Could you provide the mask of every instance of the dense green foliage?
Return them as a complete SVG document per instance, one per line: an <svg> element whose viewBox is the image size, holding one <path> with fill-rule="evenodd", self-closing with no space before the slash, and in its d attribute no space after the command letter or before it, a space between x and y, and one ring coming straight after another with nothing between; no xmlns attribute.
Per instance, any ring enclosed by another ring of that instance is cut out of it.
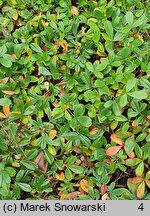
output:
<svg viewBox="0 0 150 216"><path fill-rule="evenodd" d="M149 39L150 4L148 0L100 0L96 1L88 0L0 0L0 137L0 199L119 199L150 199L149 189L150 185L150 131L149 127L150 113L150 100Z"/></svg>

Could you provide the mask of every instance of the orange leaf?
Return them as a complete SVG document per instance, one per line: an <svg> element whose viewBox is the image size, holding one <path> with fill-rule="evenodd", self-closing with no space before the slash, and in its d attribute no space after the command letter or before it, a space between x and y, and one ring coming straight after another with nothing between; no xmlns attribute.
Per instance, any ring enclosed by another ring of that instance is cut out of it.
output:
<svg viewBox="0 0 150 216"><path fill-rule="evenodd" d="M12 58L17 59L17 56L15 54L11 54Z"/></svg>
<svg viewBox="0 0 150 216"><path fill-rule="evenodd" d="M96 134L97 132L98 134L99 129L95 127L94 129L93 127L92 131L91 129L89 133L92 135Z"/></svg>
<svg viewBox="0 0 150 216"><path fill-rule="evenodd" d="M7 95L14 95L14 92L12 91L2 90L3 93Z"/></svg>
<svg viewBox="0 0 150 216"><path fill-rule="evenodd" d="M3 106L3 110L6 117L8 117L10 114L10 106Z"/></svg>
<svg viewBox="0 0 150 216"><path fill-rule="evenodd" d="M137 192L137 197L140 199L142 199L144 195L145 191L145 183L143 180L139 186L138 185Z"/></svg>
<svg viewBox="0 0 150 216"><path fill-rule="evenodd" d="M84 179L83 179L80 181L80 185L81 189L87 193L88 193L89 185L88 181Z"/></svg>
<svg viewBox="0 0 150 216"><path fill-rule="evenodd" d="M147 116L146 116L149 121L150 119L150 115L149 115Z"/></svg>
<svg viewBox="0 0 150 216"><path fill-rule="evenodd" d="M107 189L107 185L105 184L104 183L101 187L101 194L104 195L106 193Z"/></svg>
<svg viewBox="0 0 150 216"><path fill-rule="evenodd" d="M64 181L65 177L63 172L59 173L61 174L56 173L56 179L62 181Z"/></svg>
<svg viewBox="0 0 150 216"><path fill-rule="evenodd" d="M143 182L143 178L142 178L138 176L137 177L131 178L128 179L131 184L137 184L141 182L142 180Z"/></svg>
<svg viewBox="0 0 150 216"><path fill-rule="evenodd" d="M118 152L122 147L123 146L115 146L108 148L106 152L107 157L108 156L112 156L117 154Z"/></svg>
<svg viewBox="0 0 150 216"><path fill-rule="evenodd" d="M1 111L0 114L0 118L6 118L6 117Z"/></svg>
<svg viewBox="0 0 150 216"><path fill-rule="evenodd" d="M116 143L123 146L124 145L121 139L116 137L116 134L112 134L110 137L111 140Z"/></svg>
<svg viewBox="0 0 150 216"><path fill-rule="evenodd" d="M135 156L134 152L130 152L132 153L128 154L129 158L134 158Z"/></svg>
<svg viewBox="0 0 150 216"><path fill-rule="evenodd" d="M74 6L72 6L71 9L71 13L76 16L79 14L78 9Z"/></svg>

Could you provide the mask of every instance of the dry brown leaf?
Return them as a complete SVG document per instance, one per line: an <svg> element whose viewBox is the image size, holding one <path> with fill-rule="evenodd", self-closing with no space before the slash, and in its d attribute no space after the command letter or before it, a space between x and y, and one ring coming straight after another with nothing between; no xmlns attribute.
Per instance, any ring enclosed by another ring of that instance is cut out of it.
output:
<svg viewBox="0 0 150 216"><path fill-rule="evenodd" d="M112 156L117 154L118 152L122 147L123 146L115 146L108 148L106 152L107 157L108 156Z"/></svg>
<svg viewBox="0 0 150 216"><path fill-rule="evenodd" d="M6 77L1 80L3 84L6 84L8 81L13 82L15 81L13 79L9 77Z"/></svg>
<svg viewBox="0 0 150 216"><path fill-rule="evenodd" d="M10 106L3 106L3 111L6 117L8 117L10 114Z"/></svg>
<svg viewBox="0 0 150 216"><path fill-rule="evenodd" d="M78 197L78 193L80 192L72 192L68 194L64 197L67 199L72 200Z"/></svg>
<svg viewBox="0 0 150 216"><path fill-rule="evenodd" d="M82 154L82 152L78 146L74 146L73 149L77 154Z"/></svg>
<svg viewBox="0 0 150 216"><path fill-rule="evenodd" d="M121 139L116 137L116 134L111 134L110 139L114 142L122 146L124 145Z"/></svg>
<svg viewBox="0 0 150 216"><path fill-rule="evenodd" d="M36 157L35 162L38 166L38 167L41 171L45 171L45 167L44 158L44 152L42 152L44 151L40 152L38 156Z"/></svg>
<svg viewBox="0 0 150 216"><path fill-rule="evenodd" d="M83 191L87 193L88 193L89 185L88 181L86 179L82 179L80 182L80 186Z"/></svg>
<svg viewBox="0 0 150 216"><path fill-rule="evenodd" d="M79 13L77 8L74 6L72 6L71 9L71 13L76 16L78 16Z"/></svg>
<svg viewBox="0 0 150 216"><path fill-rule="evenodd" d="M104 196L103 194L101 200L107 200L108 194L109 193L105 193Z"/></svg>

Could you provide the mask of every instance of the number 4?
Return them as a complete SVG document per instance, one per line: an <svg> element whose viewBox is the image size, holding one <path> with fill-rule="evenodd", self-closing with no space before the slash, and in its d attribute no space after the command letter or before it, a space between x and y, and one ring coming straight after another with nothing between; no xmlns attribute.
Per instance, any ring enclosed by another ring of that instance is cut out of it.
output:
<svg viewBox="0 0 150 216"><path fill-rule="evenodd" d="M141 203L138 208L139 210L143 211L144 210L143 203Z"/></svg>

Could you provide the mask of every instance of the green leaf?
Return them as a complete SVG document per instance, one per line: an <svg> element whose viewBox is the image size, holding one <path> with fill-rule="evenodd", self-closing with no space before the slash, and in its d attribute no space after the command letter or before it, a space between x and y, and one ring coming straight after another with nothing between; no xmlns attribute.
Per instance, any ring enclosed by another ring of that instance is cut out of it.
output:
<svg viewBox="0 0 150 216"><path fill-rule="evenodd" d="M134 17L133 18L133 13L130 11L126 13L126 20L129 25L132 25Z"/></svg>
<svg viewBox="0 0 150 216"><path fill-rule="evenodd" d="M16 174L16 170L12 167L6 167L5 170L9 175L9 176L14 177Z"/></svg>
<svg viewBox="0 0 150 216"><path fill-rule="evenodd" d="M136 81L138 81L134 78L129 80L128 81L126 85L126 91L128 92L132 89L133 89L136 84Z"/></svg>
<svg viewBox="0 0 150 216"><path fill-rule="evenodd" d="M117 116L121 115L121 111L120 107L116 101L114 101L112 107L112 109L115 115Z"/></svg>
<svg viewBox="0 0 150 216"><path fill-rule="evenodd" d="M33 51L41 53L39 52L42 52L42 50L39 45L35 43L31 43L30 46Z"/></svg>
<svg viewBox="0 0 150 216"><path fill-rule="evenodd" d="M23 191L27 192L31 192L32 189L30 185L26 183L17 182L17 184Z"/></svg>
<svg viewBox="0 0 150 216"><path fill-rule="evenodd" d="M0 188L0 194L5 197L8 196L9 192L9 191L4 188Z"/></svg>
<svg viewBox="0 0 150 216"><path fill-rule="evenodd" d="M79 123L83 126L86 127L90 127L92 123L92 120L87 116L79 116L78 119Z"/></svg>
<svg viewBox="0 0 150 216"><path fill-rule="evenodd" d="M0 98L0 106L7 106L11 105L11 100L7 98Z"/></svg>
<svg viewBox="0 0 150 216"><path fill-rule="evenodd" d="M51 74L49 70L46 68L42 66L40 66L39 69L39 73L47 76L48 75L49 76Z"/></svg>
<svg viewBox="0 0 150 216"><path fill-rule="evenodd" d="M125 59L129 57L131 52L129 47L125 47L123 48L119 51L117 55L121 56L123 60L124 59Z"/></svg>
<svg viewBox="0 0 150 216"><path fill-rule="evenodd" d="M54 160L53 156L51 155L47 149L44 150L46 159L49 164L52 164Z"/></svg>
<svg viewBox="0 0 150 216"><path fill-rule="evenodd" d="M138 166L135 171L137 177L138 176L142 176L142 175L144 171L144 165L143 160Z"/></svg>
<svg viewBox="0 0 150 216"><path fill-rule="evenodd" d="M78 134L74 132L66 132L62 134L62 137L67 138L69 140L75 140L78 136Z"/></svg>
<svg viewBox="0 0 150 216"><path fill-rule="evenodd" d="M127 98L127 94L125 94L121 96L120 99L119 103L121 107L125 107L127 104L128 103Z"/></svg>
<svg viewBox="0 0 150 216"><path fill-rule="evenodd" d="M130 137L125 141L125 150L127 154L131 154L129 153L133 152L134 148L136 144L135 140L134 135Z"/></svg>
<svg viewBox="0 0 150 216"><path fill-rule="evenodd" d="M86 62L86 66L89 71L93 72L94 71L93 64L90 62Z"/></svg>
<svg viewBox="0 0 150 216"><path fill-rule="evenodd" d="M127 159L126 161L126 165L128 166L132 166L130 167L138 165L141 161L141 159L137 158L133 158L131 159Z"/></svg>
<svg viewBox="0 0 150 216"><path fill-rule="evenodd" d="M83 174L84 170L83 167L74 165L67 167L73 172L77 174Z"/></svg>
<svg viewBox="0 0 150 216"><path fill-rule="evenodd" d="M0 57L2 57L7 51L6 45L4 45L0 47Z"/></svg>
<svg viewBox="0 0 150 216"><path fill-rule="evenodd" d="M108 63L108 61L104 59L102 59L101 63L97 65L95 71L98 72L102 71L107 67Z"/></svg>
<svg viewBox="0 0 150 216"><path fill-rule="evenodd" d="M130 96L134 98L140 100L148 98L147 97L147 93L145 91L141 90L142 91L135 91L127 94Z"/></svg>
<svg viewBox="0 0 150 216"><path fill-rule="evenodd" d="M68 169L68 167L65 171L65 176L69 182L70 181L74 178L73 177L71 170Z"/></svg>
<svg viewBox="0 0 150 216"><path fill-rule="evenodd" d="M27 169L31 170L35 170L36 166L36 164L35 163L30 161L31 162L28 162L24 160L21 161L21 162Z"/></svg>
<svg viewBox="0 0 150 216"><path fill-rule="evenodd" d="M107 20L105 23L105 29L107 34L112 41L113 39L113 35L114 37L113 31L113 27L111 22Z"/></svg>
<svg viewBox="0 0 150 216"><path fill-rule="evenodd" d="M75 116L83 115L85 111L85 108L83 104L77 104L79 105L75 105L74 108L74 112Z"/></svg>
<svg viewBox="0 0 150 216"><path fill-rule="evenodd" d="M12 63L9 59L5 58L0 58L0 63L5 67L10 68L12 65Z"/></svg>

